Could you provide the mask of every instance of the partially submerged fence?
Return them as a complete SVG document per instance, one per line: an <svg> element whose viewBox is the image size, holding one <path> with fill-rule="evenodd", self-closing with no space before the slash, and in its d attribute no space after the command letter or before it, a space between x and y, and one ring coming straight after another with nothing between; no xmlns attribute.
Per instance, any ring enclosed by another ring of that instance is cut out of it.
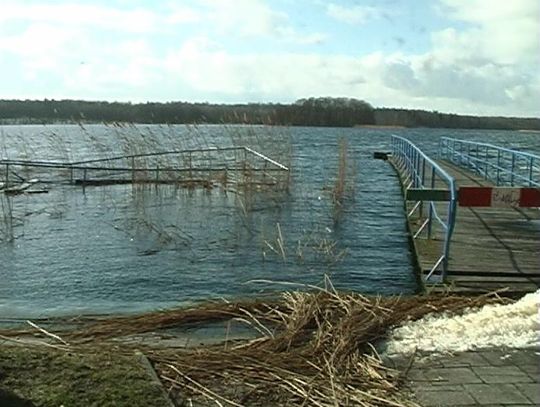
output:
<svg viewBox="0 0 540 407"><path fill-rule="evenodd" d="M468 169L491 181L497 186L507 186L540 187L540 156L529 153L506 148L486 143L473 142L444 137L440 140L439 153L440 158L445 159L457 165Z"/></svg>
<svg viewBox="0 0 540 407"><path fill-rule="evenodd" d="M412 228L411 233L416 245L422 245L421 250L438 251L437 260L430 265L424 278L428 280L433 276L438 275L444 281L448 268L451 238L454 229L456 213L457 194L455 180L433 160L407 139L394 135L391 140L392 144L392 161L402 175L403 186L407 203L407 217ZM439 190L440 194L448 197L448 202L437 202L429 199L434 199L433 190ZM430 193L422 194L423 190Z"/></svg>
<svg viewBox="0 0 540 407"><path fill-rule="evenodd" d="M270 186L280 189L288 189L289 177L289 168L282 164L247 146L219 148L215 147L126 155L72 162L9 160L0 160L0 168L4 170L1 175L0 188L7 192L16 192L33 181L38 179L40 183L67 183L85 186L90 185L164 183L191 186L199 185L211 186L215 183L240 185L254 187Z"/></svg>

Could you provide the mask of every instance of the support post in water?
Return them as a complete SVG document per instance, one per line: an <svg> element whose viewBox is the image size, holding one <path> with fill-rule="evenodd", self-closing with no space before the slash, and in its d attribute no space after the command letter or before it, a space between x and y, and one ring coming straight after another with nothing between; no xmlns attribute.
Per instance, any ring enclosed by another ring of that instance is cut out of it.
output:
<svg viewBox="0 0 540 407"><path fill-rule="evenodd" d="M131 158L132 177L132 185L136 184L135 183L135 158L133 155Z"/></svg>
<svg viewBox="0 0 540 407"><path fill-rule="evenodd" d="M85 192L86 183L87 177L87 171L86 167L83 171L83 184L82 182L83 188L83 195Z"/></svg>
<svg viewBox="0 0 540 407"><path fill-rule="evenodd" d="M8 189L9 187L9 164L6 164L5 182L5 189Z"/></svg>

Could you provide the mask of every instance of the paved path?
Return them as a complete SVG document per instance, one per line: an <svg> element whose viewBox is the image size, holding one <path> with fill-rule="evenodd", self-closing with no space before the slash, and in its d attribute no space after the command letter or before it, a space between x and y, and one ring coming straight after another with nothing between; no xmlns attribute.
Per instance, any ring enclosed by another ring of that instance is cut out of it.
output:
<svg viewBox="0 0 540 407"><path fill-rule="evenodd" d="M540 349L517 350L501 349L489 349L442 356L417 355L413 364L407 375L407 384L413 392L419 404L426 407L445 406L474 406L491 407L510 406L514 407L527 406L540 406ZM408 363L404 357L393 358L397 366L402 368Z"/></svg>

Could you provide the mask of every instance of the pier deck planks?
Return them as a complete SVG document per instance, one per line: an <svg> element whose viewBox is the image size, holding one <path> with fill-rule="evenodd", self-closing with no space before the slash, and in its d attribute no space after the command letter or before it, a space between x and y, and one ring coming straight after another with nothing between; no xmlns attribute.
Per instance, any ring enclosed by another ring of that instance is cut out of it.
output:
<svg viewBox="0 0 540 407"><path fill-rule="evenodd" d="M455 229L451 240L447 289L459 292L487 292L505 288L515 294L535 291L540 285L540 208L471 208L458 206ZM434 240L419 239L415 240L415 250L422 273L427 273L440 255L443 239L442 233L437 233ZM437 161L447 172L455 178L458 186L493 186L493 184L480 176L445 161ZM413 218L408 221L412 232L417 229L419 221ZM442 212L445 208L445 202L435 204ZM412 203L408 203L409 209Z"/></svg>

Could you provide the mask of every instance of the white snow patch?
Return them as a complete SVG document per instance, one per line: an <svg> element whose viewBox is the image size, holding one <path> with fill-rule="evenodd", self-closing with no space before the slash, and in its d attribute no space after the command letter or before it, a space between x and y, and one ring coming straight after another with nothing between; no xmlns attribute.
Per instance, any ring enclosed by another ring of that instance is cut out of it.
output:
<svg viewBox="0 0 540 407"><path fill-rule="evenodd" d="M528 294L515 303L508 305L487 305L479 309L466 311L463 315L453 316L446 314L431 314L419 320L407 323L393 330L387 349L387 353L412 353L416 350L439 353L450 352L460 352L482 348L497 347L522 348L540 346L540 289L535 292Z"/></svg>

